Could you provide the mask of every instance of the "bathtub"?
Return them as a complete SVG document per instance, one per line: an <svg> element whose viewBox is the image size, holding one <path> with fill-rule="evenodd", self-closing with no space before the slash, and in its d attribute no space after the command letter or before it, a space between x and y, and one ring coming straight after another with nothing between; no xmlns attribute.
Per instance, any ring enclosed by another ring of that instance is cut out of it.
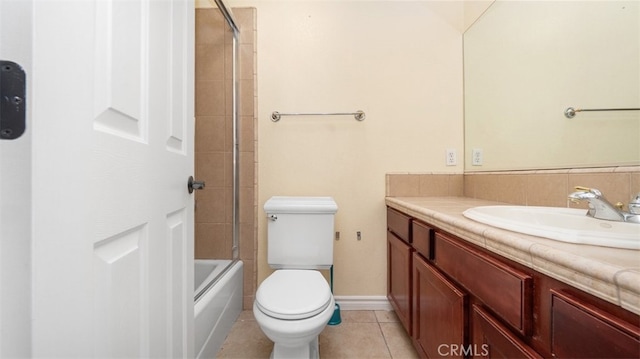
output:
<svg viewBox="0 0 640 359"><path fill-rule="evenodd" d="M242 261L236 261L229 266L232 260L195 260L194 275L194 324L195 350L196 358L215 358L227 335L242 310L243 300L243 265ZM213 282L219 273L224 273L217 281Z"/></svg>

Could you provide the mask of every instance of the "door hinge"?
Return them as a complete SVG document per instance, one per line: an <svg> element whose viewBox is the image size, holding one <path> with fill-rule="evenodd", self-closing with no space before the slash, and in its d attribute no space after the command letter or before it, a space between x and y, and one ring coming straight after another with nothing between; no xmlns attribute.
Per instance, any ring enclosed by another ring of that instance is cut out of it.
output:
<svg viewBox="0 0 640 359"><path fill-rule="evenodd" d="M0 139L5 140L11 140L19 138L25 132L26 124L26 74L21 66L13 62L4 60L0 60Z"/></svg>

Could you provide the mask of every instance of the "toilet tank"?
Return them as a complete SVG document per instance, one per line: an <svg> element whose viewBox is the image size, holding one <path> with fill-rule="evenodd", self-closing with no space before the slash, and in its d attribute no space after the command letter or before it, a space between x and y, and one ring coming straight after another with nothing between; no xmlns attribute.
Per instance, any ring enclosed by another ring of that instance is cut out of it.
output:
<svg viewBox="0 0 640 359"><path fill-rule="evenodd" d="M267 257L270 267L276 269L286 268L291 269L328 269L333 263L334 218L338 208L332 197L288 197L276 196L269 199L263 207L267 215Z"/></svg>

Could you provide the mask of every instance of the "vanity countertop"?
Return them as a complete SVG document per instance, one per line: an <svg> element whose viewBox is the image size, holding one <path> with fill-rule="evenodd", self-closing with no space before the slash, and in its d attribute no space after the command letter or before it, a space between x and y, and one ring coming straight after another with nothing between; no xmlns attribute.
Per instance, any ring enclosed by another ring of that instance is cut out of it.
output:
<svg viewBox="0 0 640 359"><path fill-rule="evenodd" d="M503 203L460 197L385 197L387 205L457 236L474 244L540 272L640 315L640 251L561 242L501 229L480 223L464 217L462 213L471 207L491 205L507 205Z"/></svg>

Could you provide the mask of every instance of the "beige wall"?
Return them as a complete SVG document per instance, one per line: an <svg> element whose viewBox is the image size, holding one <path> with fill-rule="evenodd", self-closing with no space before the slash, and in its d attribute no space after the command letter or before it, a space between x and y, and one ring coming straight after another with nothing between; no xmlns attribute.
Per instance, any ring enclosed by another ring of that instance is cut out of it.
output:
<svg viewBox="0 0 640 359"><path fill-rule="evenodd" d="M462 165L445 167L445 149L454 148L462 155L462 7L455 2L448 6L412 2L230 1L231 6L252 6L257 8L258 56L257 60L258 84L258 283L272 272L266 262L266 222L262 210L263 203L272 195L326 195L334 197L339 207L335 229L341 232L341 239L335 242L335 294L340 295L386 295L385 174L392 171L418 171L426 169L462 173ZM276 124L270 120L271 112L325 112L365 110L367 119L359 123L351 117L286 117ZM362 231L362 241L356 241L356 231Z"/></svg>
<svg viewBox="0 0 640 359"><path fill-rule="evenodd" d="M579 168L640 165L640 111L613 111L581 112L572 119L565 118L564 111L569 107L590 109L640 107L640 1L505 1L499 0L465 35L465 121L466 171L495 171L552 168ZM483 164L474 167L471 162L473 148L483 149Z"/></svg>

